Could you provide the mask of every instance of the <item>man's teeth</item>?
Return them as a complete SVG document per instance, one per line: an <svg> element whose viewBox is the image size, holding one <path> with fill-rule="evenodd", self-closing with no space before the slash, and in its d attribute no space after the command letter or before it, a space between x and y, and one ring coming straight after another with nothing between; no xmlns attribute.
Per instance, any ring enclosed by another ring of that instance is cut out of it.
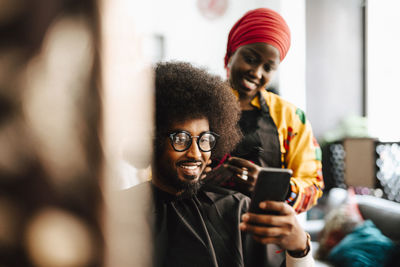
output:
<svg viewBox="0 0 400 267"><path fill-rule="evenodd" d="M198 168L198 165L190 166L181 165L182 168L192 170Z"/></svg>

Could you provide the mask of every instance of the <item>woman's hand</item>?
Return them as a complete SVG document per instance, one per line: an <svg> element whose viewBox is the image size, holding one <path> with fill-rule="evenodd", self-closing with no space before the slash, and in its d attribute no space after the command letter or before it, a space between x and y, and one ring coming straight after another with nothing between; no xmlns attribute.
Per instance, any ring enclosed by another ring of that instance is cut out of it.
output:
<svg viewBox="0 0 400 267"><path fill-rule="evenodd" d="M260 208L266 211L274 211L279 213L276 215L246 213L242 215L242 223L240 223L240 229L253 234L253 238L257 241L264 244L271 243L277 244L284 249L291 251L301 251L307 249L307 235L300 225L296 218L294 209L291 206L284 202L268 201L260 202Z"/></svg>
<svg viewBox="0 0 400 267"><path fill-rule="evenodd" d="M249 196L253 190L259 174L261 167L255 164L250 161L240 158L236 157L230 157L224 165L228 169L233 173L233 180L236 184L237 190Z"/></svg>
<svg viewBox="0 0 400 267"><path fill-rule="evenodd" d="M203 172L202 176L201 177L203 183L208 184L217 185L221 185L231 178L233 175L232 171L229 170L226 166L226 164L222 164L212 169L211 168L210 166L207 166ZM211 164L211 161L208 163Z"/></svg>
<svg viewBox="0 0 400 267"><path fill-rule="evenodd" d="M203 171L201 175L200 179L202 179L206 178L207 174L210 173L212 169L210 165L212 164L212 160L210 158L207 163L207 165L205 169Z"/></svg>

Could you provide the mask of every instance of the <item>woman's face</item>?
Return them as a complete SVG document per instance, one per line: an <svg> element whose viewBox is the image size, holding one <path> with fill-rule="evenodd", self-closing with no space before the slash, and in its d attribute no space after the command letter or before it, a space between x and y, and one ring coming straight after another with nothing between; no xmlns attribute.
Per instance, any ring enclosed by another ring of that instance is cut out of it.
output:
<svg viewBox="0 0 400 267"><path fill-rule="evenodd" d="M228 64L229 72L229 82L232 87L239 92L240 97L244 97L253 98L257 92L265 88L267 84L271 81L280 63L280 57L278 49L266 43L252 43L254 44L243 45L237 49L230 59Z"/></svg>

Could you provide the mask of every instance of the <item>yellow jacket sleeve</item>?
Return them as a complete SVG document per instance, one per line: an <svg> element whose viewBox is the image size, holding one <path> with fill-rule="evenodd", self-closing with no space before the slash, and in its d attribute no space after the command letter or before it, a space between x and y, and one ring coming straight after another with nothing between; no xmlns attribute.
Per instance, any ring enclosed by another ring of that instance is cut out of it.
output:
<svg viewBox="0 0 400 267"><path fill-rule="evenodd" d="M265 91L261 93L270 109L270 114L277 127L281 150L283 167L293 170L293 175L291 179L292 200L294 200L293 207L299 213L307 210L316 204L318 199L322 196L322 192L324 185L323 180L321 159L322 155L321 150L316 140L313 135L310 122L306 118L304 112L300 109L276 95Z"/></svg>

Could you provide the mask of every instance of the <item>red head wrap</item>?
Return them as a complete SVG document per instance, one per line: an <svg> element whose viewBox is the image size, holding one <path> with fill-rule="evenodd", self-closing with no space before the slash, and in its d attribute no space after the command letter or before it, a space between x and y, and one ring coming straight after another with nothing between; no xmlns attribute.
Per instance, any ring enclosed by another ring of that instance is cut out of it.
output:
<svg viewBox="0 0 400 267"><path fill-rule="evenodd" d="M262 42L269 44L277 48L280 54L280 62L284 59L290 47L290 31L284 19L276 12L270 9L264 8L259 8L247 12L242 18L237 21L231 30L228 37L227 49L225 57L225 66L226 68L230 58L237 49L241 46L248 44Z"/></svg>

